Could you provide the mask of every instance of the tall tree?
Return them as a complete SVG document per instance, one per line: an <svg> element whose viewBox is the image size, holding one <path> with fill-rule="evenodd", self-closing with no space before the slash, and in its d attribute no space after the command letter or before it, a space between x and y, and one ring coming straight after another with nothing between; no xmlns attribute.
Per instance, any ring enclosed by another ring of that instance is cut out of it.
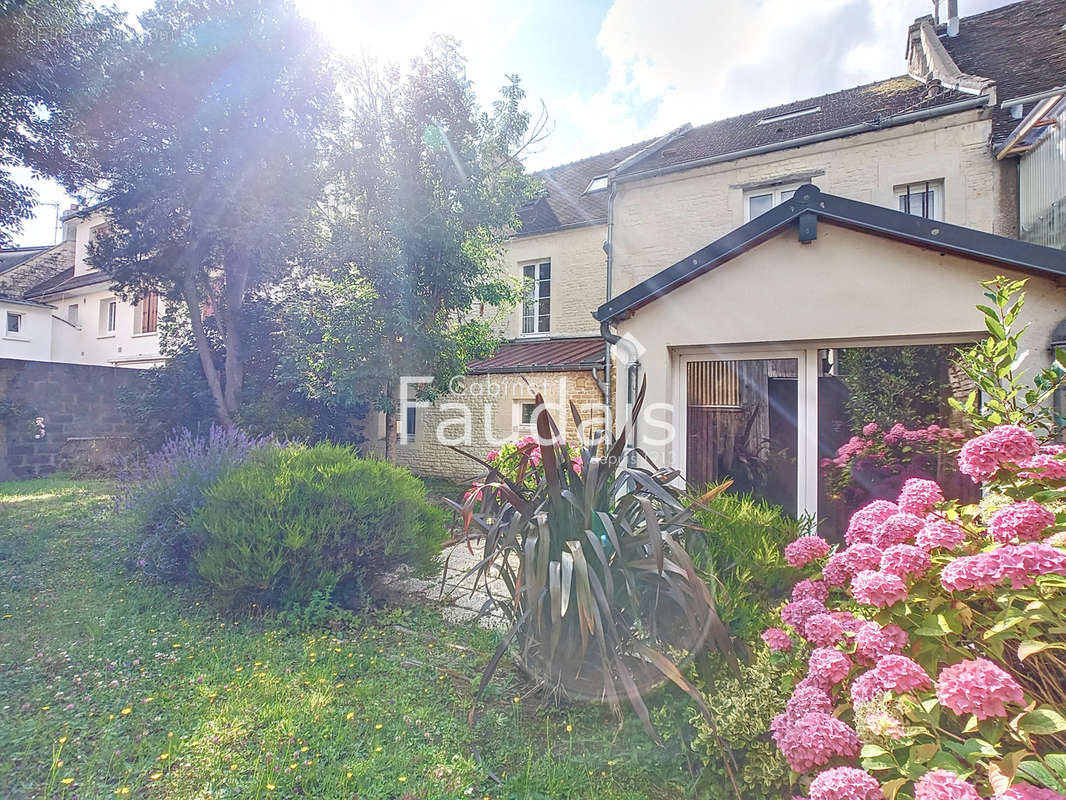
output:
<svg viewBox="0 0 1066 800"><path fill-rule="evenodd" d="M121 100L91 133L105 188L102 198L110 228L91 250L91 263L110 274L121 291L134 299L153 289L186 306L202 367L221 423L234 425L240 405L247 357L244 307L250 296L287 273L311 239L312 213L323 186L323 146L336 105L335 82L326 52L310 23L297 14L290 0L163 0L141 18L142 29L114 81ZM212 345L211 329L217 330L222 350Z"/></svg>
<svg viewBox="0 0 1066 800"><path fill-rule="evenodd" d="M114 9L99 10L83 0L0 0L0 246L8 245L24 220L33 214L35 191L12 174L12 168L25 167L35 176L58 179L72 191L79 188L92 178L91 166L72 133L78 121L92 114L105 93L105 74L129 37L124 14Z"/></svg>
<svg viewBox="0 0 1066 800"><path fill-rule="evenodd" d="M502 270L503 244L517 225L517 209L535 194L536 181L526 174L518 155L543 129L543 121L531 127L517 76L510 76L491 112L482 111L465 73L465 63L454 40L437 37L405 73L364 64L350 73L350 105L331 162L332 179L325 217L329 235L329 269L300 284L289 348L289 378L301 383L307 392L348 404L363 403L386 413L386 457L393 459L396 437L397 388L402 375L434 377L426 393L443 392L452 376L461 373L469 360L486 354L494 346L492 310L515 302L520 288Z"/></svg>

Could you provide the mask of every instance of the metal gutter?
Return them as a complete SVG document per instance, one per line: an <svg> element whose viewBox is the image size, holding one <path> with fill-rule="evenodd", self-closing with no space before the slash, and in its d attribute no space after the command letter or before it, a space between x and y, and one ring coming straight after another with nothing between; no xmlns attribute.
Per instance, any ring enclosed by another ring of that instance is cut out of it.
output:
<svg viewBox="0 0 1066 800"><path fill-rule="evenodd" d="M1066 85L1055 87L1054 88L1024 96L1008 99L999 104L1001 108L1008 109L1016 105L1022 105L1051 97L1053 96L1066 94Z"/></svg>
<svg viewBox="0 0 1066 800"><path fill-rule="evenodd" d="M564 231L602 225L607 222L606 218L595 218L595 219L554 227L543 231L527 232L519 231L510 235L510 239L529 237L544 235L549 235Z"/></svg>
<svg viewBox="0 0 1066 800"><path fill-rule="evenodd" d="M991 98L985 94L975 97L913 112L907 112L876 121L861 123L779 142L703 158L651 170L626 174L617 178L618 183L651 178L672 173L812 144L861 133L882 130L954 113L980 108L989 104Z"/></svg>

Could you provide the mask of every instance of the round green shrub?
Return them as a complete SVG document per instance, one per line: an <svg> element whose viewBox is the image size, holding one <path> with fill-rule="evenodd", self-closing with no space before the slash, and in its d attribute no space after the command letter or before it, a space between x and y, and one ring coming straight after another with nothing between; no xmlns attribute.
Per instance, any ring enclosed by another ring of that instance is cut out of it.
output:
<svg viewBox="0 0 1066 800"><path fill-rule="evenodd" d="M444 511L427 503L424 485L407 471L378 460L358 458L350 448L331 444L265 449L244 465L226 474L209 490L197 520L206 538L196 557L197 574L230 604L257 603L272 606L308 603L316 593L331 592L333 601L348 608L363 605L372 577L405 563L418 575L433 572L446 532Z"/></svg>

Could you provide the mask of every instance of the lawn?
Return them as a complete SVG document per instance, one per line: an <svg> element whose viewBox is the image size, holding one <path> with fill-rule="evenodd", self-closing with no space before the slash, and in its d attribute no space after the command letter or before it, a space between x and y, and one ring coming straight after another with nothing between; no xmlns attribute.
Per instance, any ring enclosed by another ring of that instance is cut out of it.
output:
<svg viewBox="0 0 1066 800"><path fill-rule="evenodd" d="M129 541L107 483L56 478L0 485L0 798L236 798L309 797L317 800L387 798L655 798L685 795L695 779L685 748L687 704L671 691L656 699L666 748L652 744L631 714L620 725L605 708L584 706L543 709L515 673L502 670L473 729L466 724L474 687L499 635L479 628L446 625L434 609L386 609L342 625L311 627L275 617L221 617L201 593L148 583L125 567Z"/></svg>

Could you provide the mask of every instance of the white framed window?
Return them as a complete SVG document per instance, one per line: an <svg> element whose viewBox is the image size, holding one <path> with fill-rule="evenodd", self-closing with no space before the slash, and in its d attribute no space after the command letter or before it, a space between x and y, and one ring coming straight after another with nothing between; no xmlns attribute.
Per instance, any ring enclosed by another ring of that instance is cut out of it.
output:
<svg viewBox="0 0 1066 800"><path fill-rule="evenodd" d="M67 321L71 324L77 326L79 322L79 313L80 309L78 304L69 304L67 310Z"/></svg>
<svg viewBox="0 0 1066 800"><path fill-rule="evenodd" d="M782 203L792 198L801 184L792 184L752 189L744 194L745 222L752 220Z"/></svg>
<svg viewBox="0 0 1066 800"><path fill-rule="evenodd" d="M897 208L901 212L939 221L943 220L943 183L940 179L902 185L895 188Z"/></svg>
<svg viewBox="0 0 1066 800"><path fill-rule="evenodd" d="M530 431L534 428L536 416L536 403L531 400L517 400L513 402L512 417L513 422L512 426L514 431Z"/></svg>
<svg viewBox="0 0 1066 800"><path fill-rule="evenodd" d="M116 330L117 316L117 301L114 299L105 299L100 302L100 309L99 332L101 336L109 336L114 334Z"/></svg>
<svg viewBox="0 0 1066 800"><path fill-rule="evenodd" d="M406 429L404 433L406 443L412 443L415 441L416 431L416 407L412 405L408 405L406 409Z"/></svg>
<svg viewBox="0 0 1066 800"><path fill-rule="evenodd" d="M24 314L8 311L6 314L6 319L5 332L7 336L18 337L24 333Z"/></svg>
<svg viewBox="0 0 1066 800"><path fill-rule="evenodd" d="M550 330L551 260L545 260L540 262L523 264L522 271L527 293L522 304L522 320L521 331L523 335L546 335Z"/></svg>

